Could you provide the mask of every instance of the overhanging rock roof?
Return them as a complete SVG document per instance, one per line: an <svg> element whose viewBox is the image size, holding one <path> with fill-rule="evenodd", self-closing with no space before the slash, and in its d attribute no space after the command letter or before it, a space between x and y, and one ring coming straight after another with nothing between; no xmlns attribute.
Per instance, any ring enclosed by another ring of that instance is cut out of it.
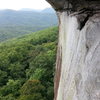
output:
<svg viewBox="0 0 100 100"><path fill-rule="evenodd" d="M85 8L95 9L99 9L100 7L100 0L45 0L48 2L52 5L55 10L67 10L71 9L71 10L75 11Z"/></svg>

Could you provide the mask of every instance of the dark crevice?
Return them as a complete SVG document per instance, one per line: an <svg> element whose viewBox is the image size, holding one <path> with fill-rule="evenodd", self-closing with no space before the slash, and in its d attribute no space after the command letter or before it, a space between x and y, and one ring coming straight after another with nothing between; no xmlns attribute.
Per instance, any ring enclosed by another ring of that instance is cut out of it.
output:
<svg viewBox="0 0 100 100"><path fill-rule="evenodd" d="M89 47L86 43L86 47L88 53L89 50Z"/></svg>
<svg viewBox="0 0 100 100"><path fill-rule="evenodd" d="M87 17L83 20L85 21L80 22L80 30L82 30L88 20L90 16L91 15L87 15Z"/></svg>
<svg viewBox="0 0 100 100"><path fill-rule="evenodd" d="M89 9L83 8L85 9L81 9L79 12L78 16L80 16L79 19L80 27L79 25L79 30L82 30L86 24L90 17L91 17L95 14L93 9L87 8Z"/></svg>

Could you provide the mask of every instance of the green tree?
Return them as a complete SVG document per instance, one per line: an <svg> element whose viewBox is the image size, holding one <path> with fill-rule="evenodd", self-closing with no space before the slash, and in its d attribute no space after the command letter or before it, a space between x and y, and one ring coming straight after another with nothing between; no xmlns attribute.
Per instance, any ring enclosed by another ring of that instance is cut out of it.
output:
<svg viewBox="0 0 100 100"><path fill-rule="evenodd" d="M9 80L6 85L0 88L0 95L2 96L6 96L10 94L11 94L15 97L17 97L19 94L19 90L21 86L21 84L20 80L14 80L16 81L12 80Z"/></svg>
<svg viewBox="0 0 100 100"><path fill-rule="evenodd" d="M21 94L19 99L17 100L44 100L46 99L42 99L46 97L44 97L45 92L45 88L41 83L39 80L28 80L22 87L20 91Z"/></svg>
<svg viewBox="0 0 100 100"><path fill-rule="evenodd" d="M7 80L8 76L7 78L7 72L0 70L0 86L5 85L8 79Z"/></svg>

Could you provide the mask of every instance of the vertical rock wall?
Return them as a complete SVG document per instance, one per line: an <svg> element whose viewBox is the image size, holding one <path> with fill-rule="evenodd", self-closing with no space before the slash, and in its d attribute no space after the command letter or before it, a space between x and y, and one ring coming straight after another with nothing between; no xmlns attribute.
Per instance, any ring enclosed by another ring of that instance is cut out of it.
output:
<svg viewBox="0 0 100 100"><path fill-rule="evenodd" d="M65 11L66 12L58 12L58 15L60 19L59 34L59 48L61 48L57 57L62 60L60 65L62 66L58 66L59 61L58 59L56 68L58 69L60 67L60 71L55 73L57 74L56 75L60 72L60 76L56 76L55 78L60 77L58 81L57 79L55 82L55 87L57 82L59 83L59 84L58 88L55 94L55 100L100 100L100 13L92 15L94 16L89 17L87 21L84 26L80 29L80 23L79 18L82 18L82 15L74 16L75 15L71 16L67 14L69 13ZM61 56L59 56L60 53Z"/></svg>
<svg viewBox="0 0 100 100"><path fill-rule="evenodd" d="M59 39L58 50L56 67L55 84L55 96L54 100L100 100L100 8L100 2L95 2L97 3L92 2L91 4L89 1L89 5L88 8L84 8L78 11L76 11L72 12L69 8L67 9L63 9L64 5L64 2L68 2L68 0L62 0L62 4L60 0L47 0L54 6L56 6L53 8L57 8L57 14L59 19ZM74 5L74 3L72 4L69 5L71 5L70 7ZM70 3L74 0L69 0L71 2ZM59 7L62 9L58 9ZM75 0L78 1L79 3L79 0ZM80 8L82 6L81 4ZM76 1L75 4L77 3Z"/></svg>

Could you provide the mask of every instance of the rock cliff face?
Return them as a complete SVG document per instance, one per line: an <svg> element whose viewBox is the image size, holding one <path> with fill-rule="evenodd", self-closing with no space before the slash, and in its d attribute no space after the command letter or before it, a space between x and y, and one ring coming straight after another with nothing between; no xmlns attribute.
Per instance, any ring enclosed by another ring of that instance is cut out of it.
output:
<svg viewBox="0 0 100 100"><path fill-rule="evenodd" d="M59 40L58 49L56 66L55 85L55 96L54 100L100 100L100 0L47 0L53 7L57 12L57 13L59 20Z"/></svg>

